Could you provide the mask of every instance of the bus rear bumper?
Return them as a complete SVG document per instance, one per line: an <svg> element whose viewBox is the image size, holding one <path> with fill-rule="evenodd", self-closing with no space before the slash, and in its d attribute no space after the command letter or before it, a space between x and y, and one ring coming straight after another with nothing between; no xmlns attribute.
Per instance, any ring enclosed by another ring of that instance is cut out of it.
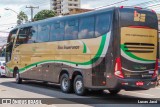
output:
<svg viewBox="0 0 160 107"><path fill-rule="evenodd" d="M117 89L118 87L127 91L140 90L147 90L151 88L154 88L156 85L157 80L156 82L157 79L155 77L154 79L150 79L144 80L140 79L140 80L135 79L137 80L131 79L118 79L118 80Z"/></svg>

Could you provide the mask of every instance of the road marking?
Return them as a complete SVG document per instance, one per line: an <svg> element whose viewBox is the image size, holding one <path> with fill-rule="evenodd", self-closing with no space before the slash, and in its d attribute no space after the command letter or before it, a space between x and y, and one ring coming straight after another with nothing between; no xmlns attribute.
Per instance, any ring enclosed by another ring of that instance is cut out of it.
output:
<svg viewBox="0 0 160 107"><path fill-rule="evenodd" d="M152 96L156 96L154 95L148 94L137 92L126 91L128 92L136 94L144 95L154 97Z"/></svg>

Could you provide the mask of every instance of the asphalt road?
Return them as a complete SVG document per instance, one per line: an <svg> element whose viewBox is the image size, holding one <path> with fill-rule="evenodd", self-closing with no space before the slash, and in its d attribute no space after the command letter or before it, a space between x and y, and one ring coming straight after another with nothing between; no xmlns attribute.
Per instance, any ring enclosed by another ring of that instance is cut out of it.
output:
<svg viewBox="0 0 160 107"><path fill-rule="evenodd" d="M126 91L122 90L118 95L110 95L108 91L106 90L102 93L88 92L87 96L78 96L73 93L68 94L62 93L59 86L58 85L50 84L45 84L41 82L29 81L24 81L23 84L16 84L13 78L0 78L0 98L15 98L24 98L23 101L26 98L34 98L38 100L42 100L39 98L46 98L41 102L46 101L47 104L38 104L32 105L34 104L29 104L23 105L25 107L30 107L34 106L39 107L92 107L96 106L103 107L109 106L108 107L134 107L136 106L141 107L151 107L149 106L155 107L159 107L160 105L160 104L132 104L133 103L142 101L146 101L150 102L150 100L155 102L156 103L156 101L160 102L160 91L160 87L157 87L149 90L141 91ZM1 104L0 107L22 107L22 106L21 104L12 104L14 105L8 104ZM126 103L132 103L130 104L124 104ZM153 99L155 98L159 98L159 99ZM140 99L143 98L145 99ZM49 104L52 103L54 104Z"/></svg>

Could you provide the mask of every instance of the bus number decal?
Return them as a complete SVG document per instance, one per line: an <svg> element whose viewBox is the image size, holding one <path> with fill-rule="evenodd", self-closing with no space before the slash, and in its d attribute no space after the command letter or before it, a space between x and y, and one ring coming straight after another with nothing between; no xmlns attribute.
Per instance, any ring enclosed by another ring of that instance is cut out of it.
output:
<svg viewBox="0 0 160 107"><path fill-rule="evenodd" d="M145 22L146 14L141 14L136 11L134 11L134 21Z"/></svg>

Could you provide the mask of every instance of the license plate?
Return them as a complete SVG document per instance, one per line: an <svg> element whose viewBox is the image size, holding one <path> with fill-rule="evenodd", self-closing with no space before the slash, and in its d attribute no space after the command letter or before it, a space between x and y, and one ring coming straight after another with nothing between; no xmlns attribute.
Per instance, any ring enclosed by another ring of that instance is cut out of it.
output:
<svg viewBox="0 0 160 107"><path fill-rule="evenodd" d="M144 82L138 81L137 83L136 81L136 86L143 86L144 84Z"/></svg>

